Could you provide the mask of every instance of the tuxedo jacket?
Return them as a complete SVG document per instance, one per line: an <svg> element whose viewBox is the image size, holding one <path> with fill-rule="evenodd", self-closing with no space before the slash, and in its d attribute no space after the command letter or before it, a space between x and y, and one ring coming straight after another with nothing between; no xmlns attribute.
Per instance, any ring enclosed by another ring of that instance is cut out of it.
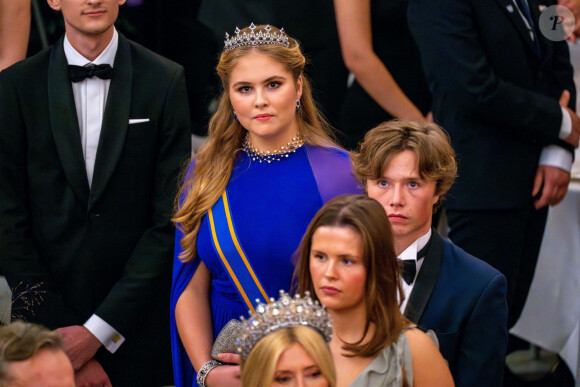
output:
<svg viewBox="0 0 580 387"><path fill-rule="evenodd" d="M432 230L431 240L422 265L405 310L405 316L424 330L433 330L438 338L441 353L448 363L455 382L456 386L501 386L503 375L507 341L507 305L506 300L507 284L505 276L486 263L472 256L439 235L436 231Z"/></svg>
<svg viewBox="0 0 580 387"><path fill-rule="evenodd" d="M410 0L408 11L409 26L419 48L424 69L433 99L433 113L436 121L448 131L457 156L459 177L447 197L445 206L454 209L492 209L519 208L530 203L534 177L542 148L549 145L555 145L573 151L559 136L562 114L558 101L563 90L569 90L572 97L568 107L575 109L575 90L567 43L548 40L537 28L541 5L538 0L528 0L536 28L535 35L539 42L541 54L537 54L526 26L512 0Z"/></svg>
<svg viewBox="0 0 580 387"><path fill-rule="evenodd" d="M68 76L62 38L50 48L0 73L0 269L16 296L27 287L39 285L39 303L27 307L14 297L14 315L54 328L82 324L95 313L127 339L113 356L101 347L98 356L110 377L116 373L130 375L134 369L144 374L157 366L145 367L148 358L157 358L156 349L169 357L168 312L174 231L170 220L181 167L190 154L189 115L182 67L120 36L101 129L91 189L87 179L72 88ZM112 378L113 385L138 385L142 383ZM146 119L146 122L130 124L130 119Z"/></svg>

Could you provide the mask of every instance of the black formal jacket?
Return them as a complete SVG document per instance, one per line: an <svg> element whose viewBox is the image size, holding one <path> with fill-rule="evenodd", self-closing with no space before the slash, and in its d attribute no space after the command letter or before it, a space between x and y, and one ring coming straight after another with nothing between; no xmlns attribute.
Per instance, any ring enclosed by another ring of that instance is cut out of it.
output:
<svg viewBox="0 0 580 387"><path fill-rule="evenodd" d="M27 320L41 323L52 329L72 325L82 325L94 312L124 336L127 340L113 356L103 348L97 355L115 385L160 385L149 380L142 383L134 379L133 373L146 375L157 366L146 366L148 359L169 356L168 310L174 231L170 220L180 169L190 153L188 104L182 67L120 36L99 141L92 185L89 189L83 156L72 88L67 76L67 65L62 39L50 48L3 71L0 76L0 269L16 295L27 286L40 285L42 299L39 304L26 308L15 298L14 312ZM129 124L129 119L149 119L148 122Z"/></svg>
<svg viewBox="0 0 580 387"><path fill-rule="evenodd" d="M435 119L449 132L453 146L457 153L459 176L446 201L446 207L456 209L488 209L519 208L530 203L534 176L538 166L540 152L544 146L555 144L572 151L571 147L558 138L562 116L558 101L563 89L569 90L572 96L569 107L575 109L575 90L567 45L565 41L551 42L536 28L536 35L540 43L541 55L537 55L526 27L512 0L410 0L408 11L409 26L419 48L423 65L433 98L433 111ZM528 0L537 28L540 11L538 0Z"/></svg>
<svg viewBox="0 0 580 387"><path fill-rule="evenodd" d="M506 301L507 285L505 276L486 263L472 256L442 237L433 229L428 249L405 310L405 316L424 330L433 330L438 338L441 353L448 363L457 386L501 386L502 382L507 342L507 305Z"/></svg>

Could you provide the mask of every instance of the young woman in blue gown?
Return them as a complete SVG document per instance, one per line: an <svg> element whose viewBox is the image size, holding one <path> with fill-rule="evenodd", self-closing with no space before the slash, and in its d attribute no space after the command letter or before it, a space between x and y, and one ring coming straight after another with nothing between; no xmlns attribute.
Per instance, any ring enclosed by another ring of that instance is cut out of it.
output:
<svg viewBox="0 0 580 387"><path fill-rule="evenodd" d="M244 315L253 308L256 298L267 300L281 289L288 290L294 268L292 258L311 218L324 203L337 195L361 192L352 174L349 155L332 140L330 129L314 105L308 81L303 74L305 59L297 42L275 27L252 25L227 38L216 70L224 85L218 108L209 125L209 136L191 164L180 192L179 204L174 220L178 226L171 300L172 339L175 382L177 386L196 386L196 371L203 370L200 384L240 386L238 360L236 355L220 355L220 359L235 364L221 365L211 361L211 348L217 335L228 321Z"/></svg>

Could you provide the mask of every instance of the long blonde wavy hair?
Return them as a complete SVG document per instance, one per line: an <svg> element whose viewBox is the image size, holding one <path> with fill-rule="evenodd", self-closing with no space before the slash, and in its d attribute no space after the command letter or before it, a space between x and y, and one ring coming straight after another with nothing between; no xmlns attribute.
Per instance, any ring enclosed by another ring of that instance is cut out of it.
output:
<svg viewBox="0 0 580 387"><path fill-rule="evenodd" d="M278 45L244 46L222 53L216 69L222 83L223 91L216 111L209 122L208 138L196 154L195 165L180 190L176 200L176 212L172 220L185 235L180 242L183 249L179 257L184 262L193 260L196 255L196 241L203 215L210 209L223 193L231 176L236 156L240 149L246 130L234 117L229 94L229 75L238 62L250 51L255 50L268 56L285 66L293 75L295 81L302 77L302 91L300 111L296 116L300 133L307 144L339 148L334 139L331 128L318 109L313 99L309 81L304 75L305 58L297 41L289 37L289 47ZM255 34L265 29L266 25L259 25L254 30ZM271 32L281 33L278 28L271 26ZM250 28L246 27L240 33L250 33Z"/></svg>

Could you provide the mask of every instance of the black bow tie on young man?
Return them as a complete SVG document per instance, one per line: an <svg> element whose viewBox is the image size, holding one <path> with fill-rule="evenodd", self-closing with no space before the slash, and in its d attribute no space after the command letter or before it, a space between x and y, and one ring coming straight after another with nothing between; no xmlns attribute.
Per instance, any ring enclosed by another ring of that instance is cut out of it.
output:
<svg viewBox="0 0 580 387"><path fill-rule="evenodd" d="M91 64L87 66L83 66L69 65L68 70L69 79L74 83L80 82L88 78L97 77L101 79L111 79L113 72L113 68L108 64L101 64L99 65Z"/></svg>
<svg viewBox="0 0 580 387"><path fill-rule="evenodd" d="M417 271L416 265L417 261L412 259L404 260L398 259L401 275L404 281L410 286L414 281ZM428 242L417 254L417 260L421 259L421 258L425 257L427 250L429 246Z"/></svg>

